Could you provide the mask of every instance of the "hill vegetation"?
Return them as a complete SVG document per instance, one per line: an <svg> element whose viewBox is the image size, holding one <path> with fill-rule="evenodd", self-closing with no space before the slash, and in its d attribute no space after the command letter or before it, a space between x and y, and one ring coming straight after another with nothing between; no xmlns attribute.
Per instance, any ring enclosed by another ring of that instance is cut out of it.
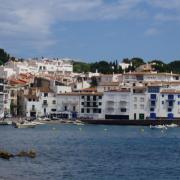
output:
<svg viewBox="0 0 180 180"><path fill-rule="evenodd" d="M117 60L116 60L112 62L106 61L101 61L93 63L77 62L73 62L74 73L75 72L87 72L91 71L92 72L96 72L97 69L98 71L99 72L105 74L118 73L122 73L122 68L118 66L118 64ZM180 74L180 60L173 61L169 63L166 64L166 63L160 60L152 60L147 63L151 63L154 70L161 73L162 72L166 72L170 73L171 72ZM141 65L146 64L146 62L141 58L134 58L130 59L126 58L122 60L122 62L130 64L129 68L126 69L126 72L133 71L138 67Z"/></svg>
<svg viewBox="0 0 180 180"><path fill-rule="evenodd" d="M94 62L90 63L73 61L73 68L74 72L80 73L83 72L95 72L97 71L104 74L112 74L113 72L116 73L121 73L123 72L121 66L118 65L118 60L110 61L100 60L102 61ZM152 60L147 63L152 63L153 68L158 72L168 72L179 73L180 75L180 60L176 60L166 64L166 63L160 60ZM142 58L135 57L130 59L128 58L123 59L122 62L130 64L129 68L126 69L126 72L133 71L138 67L146 63ZM4 49L0 48L0 65L2 65L6 63L9 59L14 60L15 60L15 57L11 57Z"/></svg>

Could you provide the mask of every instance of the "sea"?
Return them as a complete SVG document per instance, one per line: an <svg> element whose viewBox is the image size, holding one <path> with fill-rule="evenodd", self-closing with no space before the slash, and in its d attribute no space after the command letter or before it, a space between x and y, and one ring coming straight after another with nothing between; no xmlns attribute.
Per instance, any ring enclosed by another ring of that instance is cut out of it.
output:
<svg viewBox="0 0 180 180"><path fill-rule="evenodd" d="M172 180L180 179L180 128L156 129L152 129L148 127L123 126L87 125L81 126L70 124L58 124L54 125L40 125L34 128L24 129L18 129L11 126L0 126L0 150L4 150L16 154L22 150L27 151L32 149L36 151L37 157L33 159L25 157L16 157L9 160L0 159L0 180L157 180Z"/></svg>

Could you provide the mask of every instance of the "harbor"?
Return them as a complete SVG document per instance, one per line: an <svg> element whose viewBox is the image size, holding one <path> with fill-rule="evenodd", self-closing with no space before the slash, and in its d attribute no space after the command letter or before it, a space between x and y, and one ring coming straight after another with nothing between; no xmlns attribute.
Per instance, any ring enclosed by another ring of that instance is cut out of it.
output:
<svg viewBox="0 0 180 180"><path fill-rule="evenodd" d="M36 152L36 158L33 159L24 157L15 157L9 160L0 159L0 179L28 179L61 179L65 180L74 179L82 180L87 179L95 179L99 180L104 179L117 179L127 177L134 180L145 179L178 179L179 175L178 166L180 162L178 147L180 147L180 139L179 128L158 129L152 130L151 128L144 126L129 126L91 125L78 126L70 124L44 124L35 128L23 129L18 129L11 126L0 126L0 140L1 148L10 152L16 154L22 151L28 151L33 148ZM113 167L109 165L113 163Z"/></svg>

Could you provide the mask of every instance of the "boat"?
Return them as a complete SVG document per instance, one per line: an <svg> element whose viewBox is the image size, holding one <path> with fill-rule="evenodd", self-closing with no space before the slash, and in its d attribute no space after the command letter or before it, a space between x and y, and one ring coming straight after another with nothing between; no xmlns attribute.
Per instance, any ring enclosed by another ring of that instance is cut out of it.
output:
<svg viewBox="0 0 180 180"><path fill-rule="evenodd" d="M178 127L178 125L176 124L169 124L171 125L167 125L165 126L169 128Z"/></svg>
<svg viewBox="0 0 180 180"><path fill-rule="evenodd" d="M0 121L0 125L9 125L7 121Z"/></svg>
<svg viewBox="0 0 180 180"><path fill-rule="evenodd" d="M82 121L78 120L77 120L72 124L79 125L85 125Z"/></svg>
<svg viewBox="0 0 180 180"><path fill-rule="evenodd" d="M42 125L46 123L36 121L32 121L34 122L31 122L31 124L38 125Z"/></svg>
<svg viewBox="0 0 180 180"><path fill-rule="evenodd" d="M165 125L156 125L154 126L150 125L150 128L153 129L167 129L167 126Z"/></svg>
<svg viewBox="0 0 180 180"><path fill-rule="evenodd" d="M35 128L36 124L29 122L23 122L19 123L15 123L15 128Z"/></svg>

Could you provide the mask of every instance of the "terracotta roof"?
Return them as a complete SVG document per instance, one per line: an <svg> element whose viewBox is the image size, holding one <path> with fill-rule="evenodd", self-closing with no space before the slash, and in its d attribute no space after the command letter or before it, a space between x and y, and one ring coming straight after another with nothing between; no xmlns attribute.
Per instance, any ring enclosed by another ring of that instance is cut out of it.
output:
<svg viewBox="0 0 180 180"><path fill-rule="evenodd" d="M180 90L172 89L165 89L161 91L161 94L180 94Z"/></svg>

